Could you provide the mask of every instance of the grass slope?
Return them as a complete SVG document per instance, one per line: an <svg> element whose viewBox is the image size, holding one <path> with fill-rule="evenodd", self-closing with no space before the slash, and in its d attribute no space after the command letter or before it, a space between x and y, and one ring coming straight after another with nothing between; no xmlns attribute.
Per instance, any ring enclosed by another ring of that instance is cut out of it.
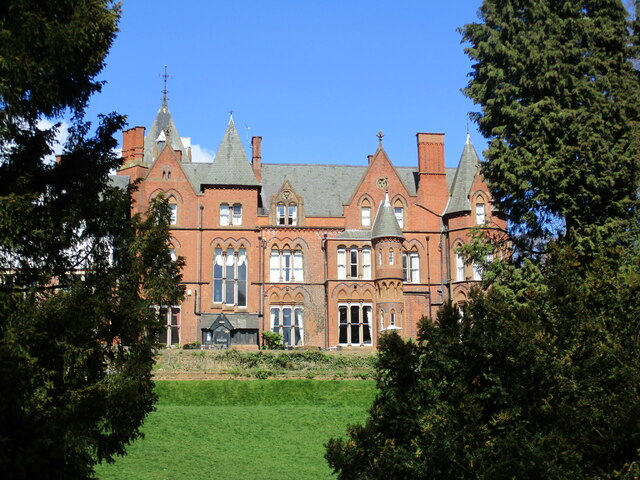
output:
<svg viewBox="0 0 640 480"><path fill-rule="evenodd" d="M120 479L174 479L182 477L193 479L250 479L279 480L328 479L332 477L324 459L324 444L329 438L344 435L346 424L362 422L375 394L375 383L371 381L322 381L302 380L157 382L157 388L160 398L156 412L150 415L144 427L145 439L134 443L129 449L128 455L111 465L102 465L97 470L97 476L103 480Z"/></svg>

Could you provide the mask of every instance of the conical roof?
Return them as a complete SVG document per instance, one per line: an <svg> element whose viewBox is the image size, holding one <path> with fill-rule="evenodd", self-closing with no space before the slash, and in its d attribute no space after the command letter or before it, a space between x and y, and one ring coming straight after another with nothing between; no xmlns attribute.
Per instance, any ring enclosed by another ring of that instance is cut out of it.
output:
<svg viewBox="0 0 640 480"><path fill-rule="evenodd" d="M209 177L215 185L229 185L258 186L260 185L254 174L237 131L232 116L230 120L211 167L211 174Z"/></svg>
<svg viewBox="0 0 640 480"><path fill-rule="evenodd" d="M451 199L446 214L470 211L471 207L469 197L474 179L479 172L480 160L468 134L467 139L451 187Z"/></svg>
<svg viewBox="0 0 640 480"><path fill-rule="evenodd" d="M371 232L371 238L373 239L385 237L393 237L404 238L402 231L397 221L388 197L388 193L386 193L384 202L379 207Z"/></svg>
<svg viewBox="0 0 640 480"><path fill-rule="evenodd" d="M154 155L154 145L163 141L170 145L173 150L181 151L183 161L187 161L188 157L187 153L169 110L167 104L163 102L150 129L145 137L144 144L144 160L145 164L149 165L155 160ZM155 152L156 156L160 152L156 150Z"/></svg>

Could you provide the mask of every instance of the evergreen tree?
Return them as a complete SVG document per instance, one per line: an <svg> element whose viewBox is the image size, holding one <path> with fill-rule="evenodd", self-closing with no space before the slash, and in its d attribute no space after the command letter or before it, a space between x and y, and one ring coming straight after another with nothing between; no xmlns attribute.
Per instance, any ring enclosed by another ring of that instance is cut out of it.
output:
<svg viewBox="0 0 640 480"><path fill-rule="evenodd" d="M637 58L637 17L629 24L622 3L612 0L485 0L479 14L483 23L465 26L464 36L472 45L467 51L476 62L467 92L483 109L477 117L482 131L492 140L482 168L496 203L505 211L519 246L546 245L544 255L530 255L525 247L515 263L510 258L492 263L488 291L474 290L461 318L451 303L441 311L436 322L422 320L417 344L387 335L381 339L378 372L378 394L365 425L349 427L347 439L330 440L325 457L340 479L591 479L638 478L640 467L640 228L637 208L638 178L638 73L631 65Z"/></svg>
<svg viewBox="0 0 640 480"><path fill-rule="evenodd" d="M131 218L131 192L111 186L108 174L120 166L113 135L123 127L124 118L114 114L102 117L95 131L82 117L90 96L101 89L97 77L117 29L119 6L108 0L89 0L72 2L7 0L0 7L0 393L0 470L4 478L91 478L94 464L125 453L125 446L140 435L140 426L155 402L151 372L161 322L154 305L177 304L184 291L179 285L180 262L172 262L168 250L169 207L163 199L153 202L145 216ZM67 114L74 121L61 157L53 161L52 152L58 125L43 129L42 119L55 122Z"/></svg>
<svg viewBox="0 0 640 480"><path fill-rule="evenodd" d="M471 43L466 53L475 61L470 81L464 92L482 108L475 116L481 131L490 141L482 168L497 207L508 216L514 236L531 244L555 236L566 236L587 254L595 244L621 229L620 221L628 218L630 211L637 208L638 177L640 152L640 83L632 61L638 59L638 47L627 19L628 13L620 0L485 0L479 12L481 22L468 25L462 30L465 40Z"/></svg>

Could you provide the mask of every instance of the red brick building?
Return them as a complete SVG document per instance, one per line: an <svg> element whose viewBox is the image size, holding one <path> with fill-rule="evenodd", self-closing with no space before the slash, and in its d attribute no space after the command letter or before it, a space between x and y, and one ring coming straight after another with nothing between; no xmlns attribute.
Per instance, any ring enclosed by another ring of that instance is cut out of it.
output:
<svg viewBox="0 0 640 480"><path fill-rule="evenodd" d="M468 139L457 168L445 168L444 134L417 133L417 167L395 167L383 147L382 134L367 166L262 163L260 136L252 139L250 161L231 118L212 163L192 163L189 143L179 135L165 102L148 131L139 126L123 132L123 167L118 173L122 182L140 180L133 207L143 211L152 197L164 192L172 208L172 250L186 260L182 278L188 292L182 304L165 309L168 329L161 340L169 345L196 342L213 345L258 346L262 330L278 331L288 345L375 347L380 332L395 329L404 337L415 337L417 321L424 315L433 315L446 298L464 301L471 286L481 278L479 269L465 263L455 250L469 239L469 230L476 225L504 227L504 222L492 212L490 195L479 173L479 157Z"/></svg>

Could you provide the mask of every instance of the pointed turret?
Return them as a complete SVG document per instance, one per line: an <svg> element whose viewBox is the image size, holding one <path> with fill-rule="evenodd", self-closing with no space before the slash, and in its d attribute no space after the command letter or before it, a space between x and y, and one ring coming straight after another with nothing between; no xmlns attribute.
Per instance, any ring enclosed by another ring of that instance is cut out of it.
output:
<svg viewBox="0 0 640 480"><path fill-rule="evenodd" d="M166 102L163 103L159 110L153 123L144 139L144 164L151 165L166 143L175 151L180 151L183 161L189 161L189 155L184 146Z"/></svg>
<svg viewBox="0 0 640 480"><path fill-rule="evenodd" d="M212 178L214 184L219 185L258 186L260 185L255 176L251 165L248 160L247 156L235 126L232 115L219 147L211 168L212 173L210 178Z"/></svg>
<svg viewBox="0 0 640 480"><path fill-rule="evenodd" d="M480 164L480 160L468 134L467 138L451 187L451 199L446 213L449 214L472 211L469 197L474 180L479 173Z"/></svg>
<svg viewBox="0 0 640 480"><path fill-rule="evenodd" d="M396 237L404 240L404 237L402 231L396 219L392 206L391 206L387 192L385 195L385 200L379 207L372 229L371 238L374 239L386 237Z"/></svg>

